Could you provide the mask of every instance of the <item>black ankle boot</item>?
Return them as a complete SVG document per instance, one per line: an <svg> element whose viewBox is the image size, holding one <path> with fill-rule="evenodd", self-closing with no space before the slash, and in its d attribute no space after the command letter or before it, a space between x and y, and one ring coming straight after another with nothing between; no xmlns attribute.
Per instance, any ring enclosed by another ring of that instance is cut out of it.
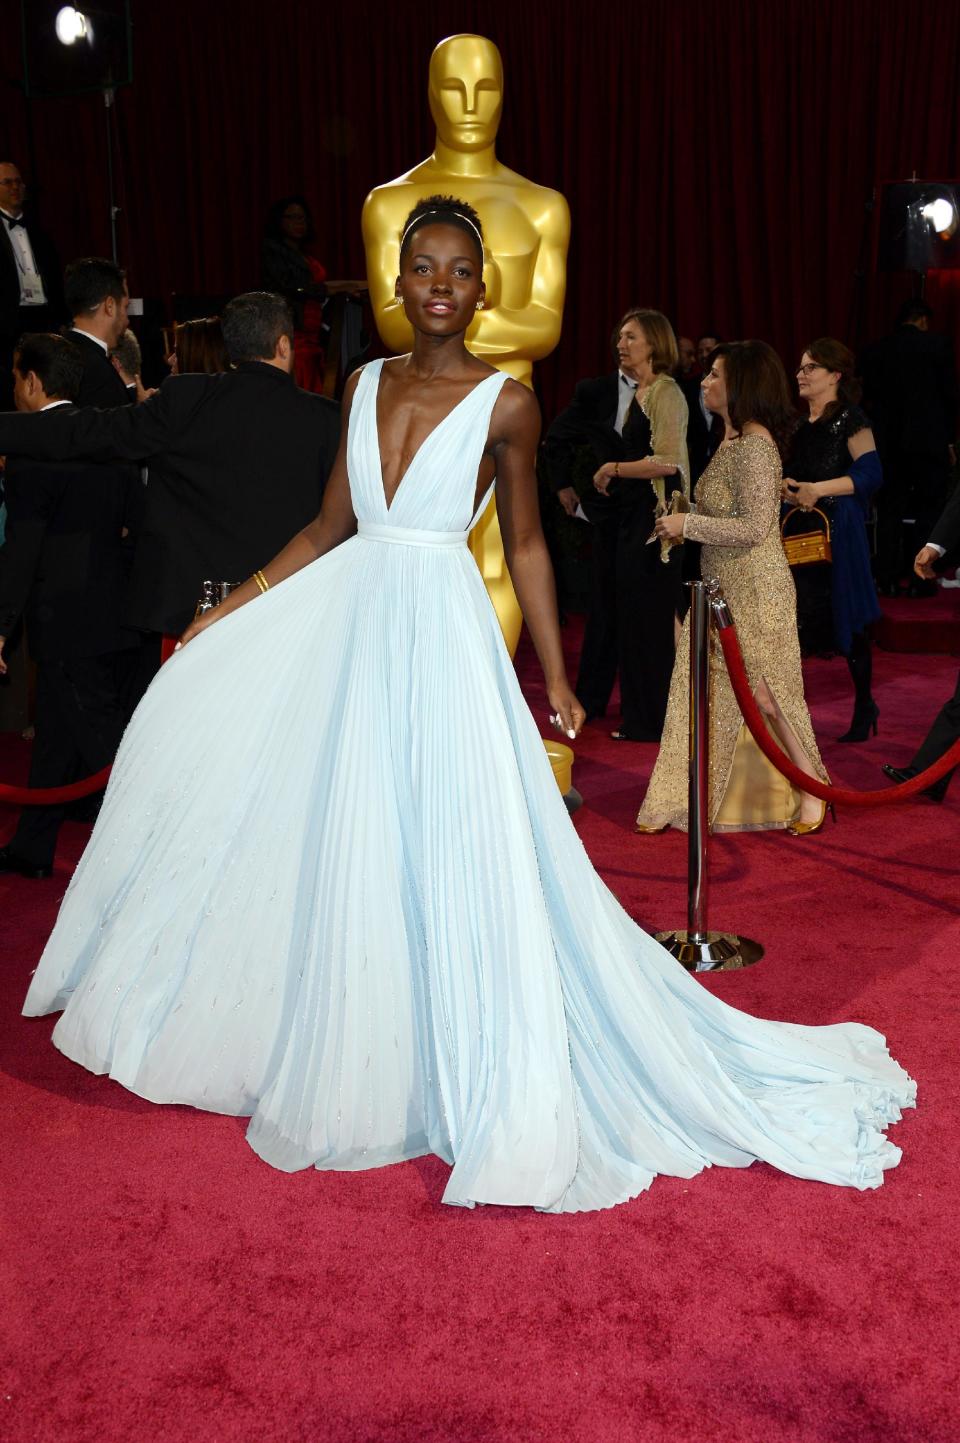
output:
<svg viewBox="0 0 960 1443"><path fill-rule="evenodd" d="M836 739L840 742L846 743L853 742L861 742L868 739L870 730L876 737L878 730L879 707L872 698L867 703L862 705L858 702L855 707L849 730Z"/></svg>

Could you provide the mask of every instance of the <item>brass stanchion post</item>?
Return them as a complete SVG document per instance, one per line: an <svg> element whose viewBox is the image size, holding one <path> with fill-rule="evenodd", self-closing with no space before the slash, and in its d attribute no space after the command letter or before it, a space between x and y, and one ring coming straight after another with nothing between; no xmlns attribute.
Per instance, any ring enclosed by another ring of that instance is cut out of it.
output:
<svg viewBox="0 0 960 1443"><path fill-rule="evenodd" d="M690 737L688 791L688 908L686 929L655 933L656 939L689 971L733 970L754 963L764 954L760 944L738 935L707 930L709 814L709 679L711 605L726 608L715 581L689 583L691 590L690 633Z"/></svg>

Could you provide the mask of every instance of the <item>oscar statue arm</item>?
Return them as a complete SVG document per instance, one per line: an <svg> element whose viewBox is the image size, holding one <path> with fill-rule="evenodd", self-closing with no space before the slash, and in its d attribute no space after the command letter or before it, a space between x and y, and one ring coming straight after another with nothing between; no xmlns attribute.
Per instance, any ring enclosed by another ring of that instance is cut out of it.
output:
<svg viewBox="0 0 960 1443"><path fill-rule="evenodd" d="M377 328L384 343L391 351L399 354L410 349L412 342L412 330L395 295L395 282L399 265L399 229L396 210L403 204L389 187L379 187L369 193L363 206L362 227L370 302Z"/></svg>
<svg viewBox="0 0 960 1443"><path fill-rule="evenodd" d="M560 338L566 285L566 260L570 235L570 213L566 200L559 192L544 191L549 200L543 208L538 225L540 238L528 300L524 307L507 307L499 301L495 255L487 270L488 308L478 313L468 332L467 345L474 354L502 360L523 359L535 361L544 358L554 350Z"/></svg>

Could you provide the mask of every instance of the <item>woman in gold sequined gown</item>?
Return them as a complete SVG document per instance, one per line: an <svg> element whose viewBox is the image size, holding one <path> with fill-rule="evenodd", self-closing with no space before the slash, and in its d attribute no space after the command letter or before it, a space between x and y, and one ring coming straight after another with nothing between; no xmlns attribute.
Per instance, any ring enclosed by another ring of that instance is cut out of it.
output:
<svg viewBox="0 0 960 1443"><path fill-rule="evenodd" d="M677 541L684 537L703 543L703 577L716 577L732 612L751 685L773 735L802 770L828 782L805 701L797 628L795 586L779 539L781 448L789 435L791 412L786 376L775 352L763 342L749 341L719 347L703 389L707 406L725 419L726 436L698 485L695 510L684 516L665 516L656 524L659 536ZM819 830L826 807L810 794L794 790L765 758L751 738L741 714L716 640L711 651L710 717L710 819L713 830L787 829L797 834ZM688 620L678 647L660 753L636 823L640 832L687 826L689 653Z"/></svg>

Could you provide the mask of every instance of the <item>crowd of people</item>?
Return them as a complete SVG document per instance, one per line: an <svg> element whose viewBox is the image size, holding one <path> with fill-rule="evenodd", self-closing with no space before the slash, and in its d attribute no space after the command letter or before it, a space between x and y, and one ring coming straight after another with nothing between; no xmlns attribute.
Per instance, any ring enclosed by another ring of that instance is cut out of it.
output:
<svg viewBox="0 0 960 1443"><path fill-rule="evenodd" d="M838 652L848 664L855 698L846 743L877 735L880 709L873 694L870 628L880 615L876 593L909 584L915 593L932 588L938 518L947 498L956 422L956 384L950 351L922 301L909 302L891 336L856 357L842 341L822 336L805 347L796 370L796 401L778 356L762 342L725 342L713 331L681 337L660 310L633 307L612 334L617 368L579 383L571 401L545 428L541 461L558 506L590 528L591 588L576 689L588 719L604 717L619 678L620 718L613 739L660 743L658 761L636 823L642 833L686 823L686 581L700 574L720 577L735 612L751 682L771 728L801 771L826 779L803 696L801 652ZM4 231L0 371L8 358L12 404L27 417L0 421L0 451L6 452L0 584L0 727L35 726L30 786L59 786L107 765L136 706L204 595L221 595L265 562L317 512L338 442L338 407L316 394L322 383L326 271L316 255L313 219L303 196L286 196L269 209L262 252L266 290L239 296L218 316L180 322L165 359L178 384L145 388L124 270L109 260L83 257L60 271L52 244L25 215L23 177L8 161L0 164L0 216ZM751 741L720 662L716 663L711 821L716 829L784 828L801 835L821 828L823 804L785 784ZM0 866L35 878L50 875L62 808L26 809ZM33 716L26 716L27 650L39 674ZM915 759L890 775L912 775L923 763Z"/></svg>
<svg viewBox="0 0 960 1443"><path fill-rule="evenodd" d="M547 427L543 449L546 477L563 511L592 524L590 596L576 687L590 717L604 716L619 672L622 717L613 739L660 742L658 759L636 826L643 833L686 824L688 649L673 644L683 613L680 578L718 577L736 617L751 683L770 727L800 771L827 780L803 697L801 652L845 657L855 692L851 723L837 741L859 743L878 731L879 708L873 694L870 628L881 616L870 541L889 465L895 478L886 553L876 544L881 589L893 595L907 579L911 596L935 592L929 542L946 501L957 419L957 381L948 345L928 328L933 312L920 300L905 304L892 335L857 358L841 340L823 336L805 346L796 369L796 401L777 353L760 341L724 343L714 334L677 339L668 319L656 310L629 310L613 334L617 371L580 382L570 403ZM827 809L810 794L792 791L757 748L742 721L722 661L713 657L711 823L715 829L783 828L802 835L821 829ZM938 738L955 737L948 713L940 718ZM890 776L915 775L916 759L905 769L886 767ZM929 430L916 426L915 412L927 417ZM931 793L943 797L949 777ZM682 541L682 562L672 549Z"/></svg>

